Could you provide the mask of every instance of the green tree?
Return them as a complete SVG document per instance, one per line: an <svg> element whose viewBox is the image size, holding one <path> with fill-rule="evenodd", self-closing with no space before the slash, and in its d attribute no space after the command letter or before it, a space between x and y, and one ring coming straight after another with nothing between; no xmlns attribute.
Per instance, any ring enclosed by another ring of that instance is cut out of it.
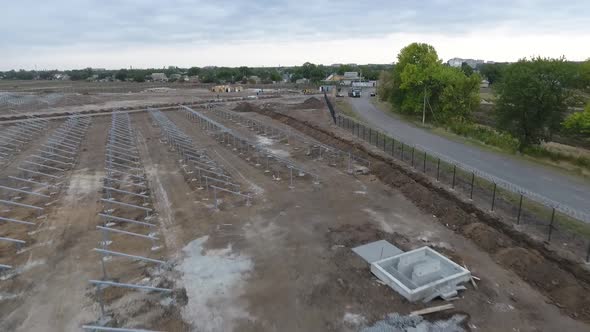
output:
<svg viewBox="0 0 590 332"><path fill-rule="evenodd" d="M413 115L422 114L426 107L428 116L440 123L448 123L452 121L470 121L472 112L479 104L479 84L482 78L477 74L466 75L461 69L449 67L442 64L442 60L438 58L436 51L431 45L425 44L413 43L402 49L398 57L398 62L394 66L392 71L381 73L379 92L381 99L390 101L396 110L403 113Z"/></svg>
<svg viewBox="0 0 590 332"><path fill-rule="evenodd" d="M568 116L564 121L563 126L567 132L573 135L580 136L590 137L590 104L589 102L584 111L574 113Z"/></svg>
<svg viewBox="0 0 590 332"><path fill-rule="evenodd" d="M198 67L192 67L188 69L187 74L187 75L191 76L195 76L199 75L200 71L200 68Z"/></svg>
<svg viewBox="0 0 590 332"><path fill-rule="evenodd" d="M499 125L518 139L520 143L519 147L521 151L528 146L539 143L543 140L550 138L552 133L559 129L563 119L563 115L567 108L566 102L569 96L567 85L569 79L565 59L548 59L539 57L529 60L523 59L509 66L504 70L502 80L496 87L499 97L496 106L496 112Z"/></svg>
<svg viewBox="0 0 590 332"><path fill-rule="evenodd" d="M583 62L579 67L582 85L582 88L586 89L590 89L590 58Z"/></svg>
<svg viewBox="0 0 590 332"><path fill-rule="evenodd" d="M128 77L128 70L126 69L120 69L115 75L115 79L122 81L126 81Z"/></svg>
<svg viewBox="0 0 590 332"><path fill-rule="evenodd" d="M506 66L505 64L501 64L497 63L495 64L485 63L487 64L482 64L478 66L478 69L481 75L488 80L488 82L492 85L497 82L501 80L503 70Z"/></svg>
<svg viewBox="0 0 590 332"><path fill-rule="evenodd" d="M437 54L435 49L431 45L420 43L414 43L405 47L399 52L397 64L394 66L392 78L393 82L391 96L391 102L400 112L409 114L422 112L422 107L424 96L427 90L432 87L433 76L442 63Z"/></svg>
<svg viewBox="0 0 590 332"><path fill-rule="evenodd" d="M441 122L448 122L448 120L468 122L472 120L472 112L479 106L480 102L479 86L482 78L477 74L472 74L466 77L465 71L446 66L441 66L434 77L434 82L437 82L438 93L437 104L436 115Z"/></svg>
<svg viewBox="0 0 590 332"><path fill-rule="evenodd" d="M461 69L466 76L470 76L474 73L473 68L466 63L467 62L463 62L461 66Z"/></svg>
<svg viewBox="0 0 590 332"><path fill-rule="evenodd" d="M339 66L337 72L338 75L342 75L346 72L350 72L355 71L358 69L350 65L345 64Z"/></svg>

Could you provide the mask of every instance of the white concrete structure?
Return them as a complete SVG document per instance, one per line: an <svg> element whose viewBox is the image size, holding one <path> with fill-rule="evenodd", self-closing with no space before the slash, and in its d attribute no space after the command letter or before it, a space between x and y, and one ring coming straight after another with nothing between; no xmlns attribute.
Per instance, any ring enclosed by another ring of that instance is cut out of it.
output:
<svg viewBox="0 0 590 332"><path fill-rule="evenodd" d="M423 247L371 263L371 272L401 295L411 302L420 300L429 301L438 296L442 297L446 299L456 296L458 289L465 289L459 284L470 280L471 276L470 272L434 250L428 247Z"/></svg>

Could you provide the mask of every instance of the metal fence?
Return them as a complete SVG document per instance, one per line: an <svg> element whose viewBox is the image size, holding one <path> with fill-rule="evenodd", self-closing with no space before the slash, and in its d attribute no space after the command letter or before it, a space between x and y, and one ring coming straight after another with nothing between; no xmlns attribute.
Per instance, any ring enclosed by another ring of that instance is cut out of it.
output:
<svg viewBox="0 0 590 332"><path fill-rule="evenodd" d="M396 159L400 160L437 181L450 187L450 189L469 197L477 206L494 212L502 221L516 224L517 229L531 236L545 241L553 245L572 252L590 263L590 215L584 213L486 173L418 145L408 144L398 137L381 132L353 118L338 114L336 118L336 124L358 137L377 147Z"/></svg>

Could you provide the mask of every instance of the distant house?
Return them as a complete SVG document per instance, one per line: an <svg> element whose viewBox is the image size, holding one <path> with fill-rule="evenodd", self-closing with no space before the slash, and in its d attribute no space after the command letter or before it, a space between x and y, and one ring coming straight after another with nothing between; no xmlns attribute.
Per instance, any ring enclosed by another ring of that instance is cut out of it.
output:
<svg viewBox="0 0 590 332"><path fill-rule="evenodd" d="M291 76L293 75L286 73L285 72L282 76L282 82L290 82L291 80Z"/></svg>
<svg viewBox="0 0 590 332"><path fill-rule="evenodd" d="M485 80L482 80L480 83L480 88L488 88L490 84L489 81Z"/></svg>
<svg viewBox="0 0 590 332"><path fill-rule="evenodd" d="M188 76L188 82L194 83L198 83L200 82L199 77L198 75L193 75L195 76Z"/></svg>
<svg viewBox="0 0 590 332"><path fill-rule="evenodd" d="M171 80L178 80L183 76L180 74L171 74L169 78Z"/></svg>
<svg viewBox="0 0 590 332"><path fill-rule="evenodd" d="M344 85L352 85L353 82L357 82L361 80L361 79L358 72L345 72L341 81Z"/></svg>
<svg viewBox="0 0 590 332"><path fill-rule="evenodd" d="M167 82L168 80L168 79L165 73L152 73L151 76L153 81L156 82Z"/></svg>
<svg viewBox="0 0 590 332"><path fill-rule="evenodd" d="M309 84L310 80L306 78L302 78L297 80L294 82L297 84Z"/></svg>
<svg viewBox="0 0 590 332"><path fill-rule="evenodd" d="M243 91L243 87L239 85L218 85L216 86L215 86L210 89L212 92L219 93L239 92Z"/></svg>
<svg viewBox="0 0 590 332"><path fill-rule="evenodd" d="M66 74L54 74L53 76L53 80L70 80L70 76Z"/></svg>
<svg viewBox="0 0 590 332"><path fill-rule="evenodd" d="M343 80L344 76L333 73L334 74L330 74L324 81L331 82L339 82Z"/></svg>
<svg viewBox="0 0 590 332"><path fill-rule="evenodd" d="M261 80L260 77L253 75L248 77L248 82L252 84L256 84L260 83Z"/></svg>

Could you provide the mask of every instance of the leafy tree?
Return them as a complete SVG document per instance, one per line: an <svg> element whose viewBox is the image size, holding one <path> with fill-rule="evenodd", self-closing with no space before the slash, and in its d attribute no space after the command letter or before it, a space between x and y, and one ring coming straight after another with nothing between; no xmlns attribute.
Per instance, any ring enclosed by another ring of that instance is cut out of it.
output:
<svg viewBox="0 0 590 332"><path fill-rule="evenodd" d="M579 67L582 85L582 88L586 89L590 89L590 58L583 62Z"/></svg>
<svg viewBox="0 0 590 332"><path fill-rule="evenodd" d="M567 109L566 102L569 96L567 85L569 78L564 59L548 59L539 57L529 60L523 59L509 66L504 70L502 80L496 88L499 96L496 106L496 111L499 125L519 140L520 144L519 148L521 152L525 147L539 143L543 140L550 138L552 133L559 129L564 113Z"/></svg>
<svg viewBox="0 0 590 332"><path fill-rule="evenodd" d="M589 102L584 111L574 113L568 116L564 121L563 126L568 133L578 136L583 136L590 137L590 104Z"/></svg>
<svg viewBox="0 0 590 332"><path fill-rule="evenodd" d="M480 102L479 86L482 78L477 74L466 75L465 71L446 66L441 66L434 77L439 89L437 104L437 111L436 115L440 121L449 121L446 119L451 119L454 121L460 121L467 122L471 121L471 117L473 110L477 108Z"/></svg>
<svg viewBox="0 0 590 332"><path fill-rule="evenodd" d="M501 80L503 69L507 66L504 64L497 63L495 64L485 63L487 64L482 64L478 66L478 68L482 76L486 78L491 85Z"/></svg>
<svg viewBox="0 0 590 332"><path fill-rule="evenodd" d="M467 62L463 62L461 66L461 69L466 76L470 76L474 73L473 68L466 63Z"/></svg>
<svg viewBox="0 0 590 332"><path fill-rule="evenodd" d="M380 73L379 78L379 83L377 86L377 94L381 100L388 101L392 99L391 93L393 90L392 70L385 70Z"/></svg>
<svg viewBox="0 0 590 332"><path fill-rule="evenodd" d="M248 77L252 75L252 71L249 67L245 66L242 66L237 69L237 75L240 77Z"/></svg>
<svg viewBox="0 0 590 332"><path fill-rule="evenodd" d="M396 110L403 113L417 115L422 113L426 103L427 115L439 123L448 123L454 121L470 121L472 112L479 104L479 84L481 80L479 75L473 73L467 76L461 69L449 67L442 64L442 60L438 58L436 51L432 46L427 44L414 43L403 48L398 56L398 61L392 70L383 72L380 77L380 84L378 92L381 99L390 101Z"/></svg>
<svg viewBox="0 0 590 332"><path fill-rule="evenodd" d="M395 107L400 111L408 114L421 112L424 95L426 90L432 86L432 77L442 63L437 54L435 49L431 45L418 43L413 43L403 48L398 55L398 62L394 68L392 78L393 82L392 101Z"/></svg>
<svg viewBox="0 0 590 332"><path fill-rule="evenodd" d="M198 67L192 67L188 69L187 74L187 75L191 76L195 76L199 75L200 71L200 68Z"/></svg>
<svg viewBox="0 0 590 332"><path fill-rule="evenodd" d="M128 70L126 69L121 69L115 74L115 78L118 80L122 81L126 81L128 77Z"/></svg>
<svg viewBox="0 0 590 332"><path fill-rule="evenodd" d="M272 69L269 74L269 79L274 82L278 82L282 81L282 76L276 69Z"/></svg>
<svg viewBox="0 0 590 332"><path fill-rule="evenodd" d="M15 78L19 80L31 80L35 77L35 73L32 71L26 71L22 69L15 73Z"/></svg>
<svg viewBox="0 0 590 332"><path fill-rule="evenodd" d="M342 75L346 72L358 71L356 70L358 69L350 65L344 64L346 65L340 65L338 68L337 73L338 75Z"/></svg>

